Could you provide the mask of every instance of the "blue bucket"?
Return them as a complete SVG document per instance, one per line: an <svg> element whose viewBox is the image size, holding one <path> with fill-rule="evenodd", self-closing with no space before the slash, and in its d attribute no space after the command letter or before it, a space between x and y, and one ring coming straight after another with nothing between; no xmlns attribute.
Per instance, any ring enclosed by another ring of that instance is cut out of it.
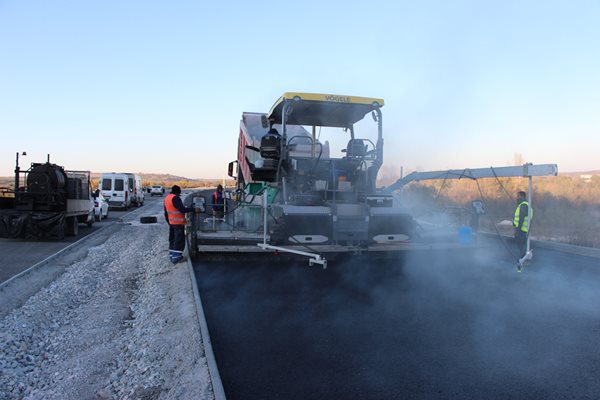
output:
<svg viewBox="0 0 600 400"><path fill-rule="evenodd" d="M459 243L464 244L468 244L472 243L473 238L472 235L472 228L467 226L460 226L458 230L458 239Z"/></svg>

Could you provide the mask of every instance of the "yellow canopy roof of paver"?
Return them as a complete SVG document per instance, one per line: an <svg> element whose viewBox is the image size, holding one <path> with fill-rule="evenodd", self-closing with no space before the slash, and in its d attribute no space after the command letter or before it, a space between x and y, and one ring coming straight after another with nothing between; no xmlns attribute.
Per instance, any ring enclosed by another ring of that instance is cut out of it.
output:
<svg viewBox="0 0 600 400"><path fill-rule="evenodd" d="M317 126L348 127L360 120L369 112L384 105L384 99L327 94L286 92L275 102L268 115L268 119L278 124L282 124L282 118L283 106L286 101L293 101L293 105L286 119L286 124L296 125Z"/></svg>

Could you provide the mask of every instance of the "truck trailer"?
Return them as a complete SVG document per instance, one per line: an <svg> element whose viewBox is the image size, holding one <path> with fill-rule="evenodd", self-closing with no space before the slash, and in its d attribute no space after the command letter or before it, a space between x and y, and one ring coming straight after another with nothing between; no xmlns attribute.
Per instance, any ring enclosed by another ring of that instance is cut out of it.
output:
<svg viewBox="0 0 600 400"><path fill-rule="evenodd" d="M15 170L15 186L13 192L8 194L0 203L0 237L9 238L44 239L52 238L61 239L65 236L77 236L79 222L92 226L94 219L89 171L69 171L58 165L49 162L49 157L47 163L32 163L29 169L23 172L19 169L17 156L17 164Z"/></svg>

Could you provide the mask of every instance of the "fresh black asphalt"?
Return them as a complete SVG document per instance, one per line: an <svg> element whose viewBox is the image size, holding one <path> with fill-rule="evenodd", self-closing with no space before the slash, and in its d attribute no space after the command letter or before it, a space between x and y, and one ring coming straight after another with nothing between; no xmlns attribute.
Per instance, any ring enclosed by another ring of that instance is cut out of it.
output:
<svg viewBox="0 0 600 400"><path fill-rule="evenodd" d="M195 261L195 270L221 378L228 399L599 399L600 394L600 263L598 259L543 250L536 251L535 262L522 273L517 273L504 248L499 246L495 249L472 252L421 253L385 264L362 258L333 263L325 270L302 263L294 265L278 262L262 265L241 260L215 263Z"/></svg>

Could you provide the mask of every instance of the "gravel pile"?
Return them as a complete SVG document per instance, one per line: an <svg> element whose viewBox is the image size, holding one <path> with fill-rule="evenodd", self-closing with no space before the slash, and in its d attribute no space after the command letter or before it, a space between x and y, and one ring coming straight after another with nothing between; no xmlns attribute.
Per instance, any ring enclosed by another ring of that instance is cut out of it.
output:
<svg viewBox="0 0 600 400"><path fill-rule="evenodd" d="M105 242L88 250L87 256L71 265L58 279L34 295L21 307L12 311L0 323L0 399L213 399L213 395L193 298L192 285L186 263L173 265L169 262L166 241L167 229L158 204L151 209L144 207L144 216L153 211L158 216L159 224L139 224L134 221L141 213L135 212L129 222L122 223L108 235Z"/></svg>

